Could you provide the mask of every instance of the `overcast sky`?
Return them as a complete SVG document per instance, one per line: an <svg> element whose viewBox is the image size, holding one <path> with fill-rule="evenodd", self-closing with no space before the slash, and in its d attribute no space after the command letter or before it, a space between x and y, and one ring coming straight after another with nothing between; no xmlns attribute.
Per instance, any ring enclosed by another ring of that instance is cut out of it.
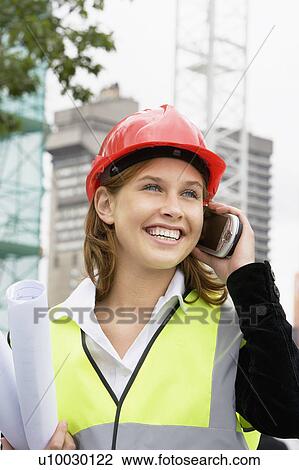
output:
<svg viewBox="0 0 299 470"><path fill-rule="evenodd" d="M249 0L250 8L249 41L249 60L251 59L273 26L275 27L261 51L247 73L249 103L248 110L248 130L259 136L272 139L274 143L274 152L272 158L272 214L270 238L270 254L269 258L276 276L276 282L281 293L281 302L285 309L289 321L293 322L294 304L294 276L299 267L299 153L297 149L299 114L299 36L298 27L299 5L296 0L275 1L267 0ZM86 79L95 92L117 81L120 85L122 96L135 98L139 103L141 108L157 106L163 103L173 103L173 76L175 0L136 0L132 3L127 0L108 0L106 4L105 14L101 14L101 22L113 31L116 40L117 52L112 54L98 53L98 60L105 65L106 69L98 79ZM48 122L53 122L53 111L73 106L69 97L61 95L61 88L56 79L50 75L46 104ZM44 216L43 236L46 241L47 222ZM40 275L45 276L45 268Z"/></svg>

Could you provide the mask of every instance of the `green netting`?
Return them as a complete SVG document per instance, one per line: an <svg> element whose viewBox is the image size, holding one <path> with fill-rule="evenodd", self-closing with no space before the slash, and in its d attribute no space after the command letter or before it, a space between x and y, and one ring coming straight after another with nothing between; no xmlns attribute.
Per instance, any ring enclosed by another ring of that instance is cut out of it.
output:
<svg viewBox="0 0 299 470"><path fill-rule="evenodd" d="M43 166L42 162L44 147L44 84L45 70L40 69L42 84L38 92L34 95L28 95L18 100L14 100L1 97L1 108L8 112L16 113L22 120L22 128L20 132L9 135L5 138L0 140L0 328L5 330L7 326L5 292L8 286L14 282L27 278L38 279L38 267L40 256L40 223L41 201L44 190L43 185Z"/></svg>

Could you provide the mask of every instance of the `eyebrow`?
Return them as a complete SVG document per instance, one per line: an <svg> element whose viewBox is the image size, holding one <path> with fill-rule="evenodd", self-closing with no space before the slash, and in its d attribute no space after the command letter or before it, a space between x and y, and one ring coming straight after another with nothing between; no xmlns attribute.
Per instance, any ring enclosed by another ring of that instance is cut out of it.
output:
<svg viewBox="0 0 299 470"><path fill-rule="evenodd" d="M162 183L164 182L162 178L158 177L155 177L150 175L146 175L138 180L137 181L139 182L148 179L150 179L154 181ZM183 181L183 183L181 184L187 185L198 186L203 187L202 183L198 181Z"/></svg>

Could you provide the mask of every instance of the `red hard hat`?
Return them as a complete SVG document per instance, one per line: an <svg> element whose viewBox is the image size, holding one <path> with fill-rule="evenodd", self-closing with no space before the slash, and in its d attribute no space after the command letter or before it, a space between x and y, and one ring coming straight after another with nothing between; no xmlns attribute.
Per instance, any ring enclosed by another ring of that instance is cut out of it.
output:
<svg viewBox="0 0 299 470"><path fill-rule="evenodd" d="M111 129L102 143L99 153L92 163L92 167L86 179L86 189L88 200L91 201L96 190L101 184L101 175L106 168L105 175L108 170L111 177L135 163L151 158L163 156L182 159L187 161L201 171L200 163L204 160L209 172L208 187L209 199L213 198L217 191L222 176L226 168L224 160L214 153L207 149L201 131L190 121L176 110L173 106L165 104L155 109L146 109L128 116L123 119Z"/></svg>

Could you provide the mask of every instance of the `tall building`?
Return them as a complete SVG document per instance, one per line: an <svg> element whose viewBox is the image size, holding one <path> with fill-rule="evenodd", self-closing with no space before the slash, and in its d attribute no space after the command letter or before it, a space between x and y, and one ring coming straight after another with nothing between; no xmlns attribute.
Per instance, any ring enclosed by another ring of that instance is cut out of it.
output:
<svg viewBox="0 0 299 470"><path fill-rule="evenodd" d="M272 166L271 157L273 150L273 141L249 134L248 143L248 166L247 189L247 215L250 223L255 233L255 243L256 261L263 261L269 258L269 235L271 216L271 179L272 175L271 172Z"/></svg>
<svg viewBox="0 0 299 470"><path fill-rule="evenodd" d="M256 261L263 261L269 257L269 235L271 215L271 170L272 166L271 157L273 150L273 141L250 134L247 137L248 147L248 171L246 179L247 209L246 213L250 223L255 233L255 241ZM226 203L230 205L234 205L234 198L233 194L240 195L240 182L237 177L233 183L232 178L235 168L239 163L239 157L238 153L234 154L231 148L231 143L235 138L238 142L238 131L231 134L227 147L224 140L221 145L216 147L217 151L224 159L227 165L227 169L224 175L218 192L214 200ZM227 196L226 189L227 182L230 187L229 197Z"/></svg>
<svg viewBox="0 0 299 470"><path fill-rule="evenodd" d="M53 306L66 298L84 276L83 255L84 221L88 206L88 202L85 192L85 180L92 161L98 153L102 140L108 132L120 119L138 110L138 105L133 99L120 97L117 84L102 91L98 100L89 104L55 113L55 131L49 137L47 141L47 149L53 158L52 188L51 201L50 230L49 241L50 245L48 271L48 291L49 305Z"/></svg>

